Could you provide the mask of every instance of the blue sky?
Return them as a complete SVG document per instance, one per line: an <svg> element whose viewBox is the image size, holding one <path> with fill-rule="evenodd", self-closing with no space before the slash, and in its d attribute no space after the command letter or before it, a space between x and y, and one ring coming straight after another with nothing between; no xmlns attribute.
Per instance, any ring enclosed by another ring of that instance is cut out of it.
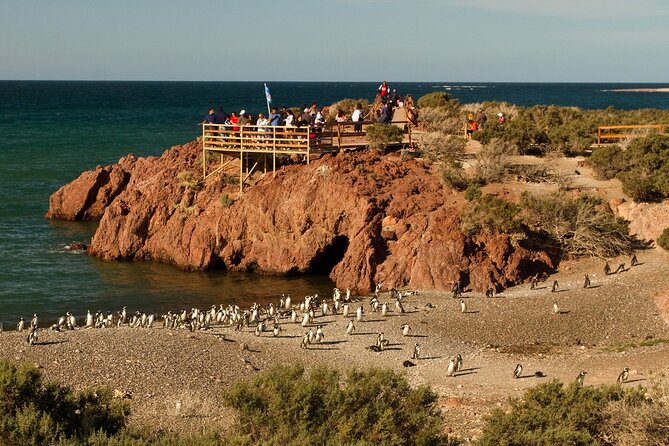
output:
<svg viewBox="0 0 669 446"><path fill-rule="evenodd" d="M669 82L669 6L665 0L500 0L257 0L192 2L171 0L2 0L0 6L0 79L181 80L295 80L405 81L630 82Z"/></svg>

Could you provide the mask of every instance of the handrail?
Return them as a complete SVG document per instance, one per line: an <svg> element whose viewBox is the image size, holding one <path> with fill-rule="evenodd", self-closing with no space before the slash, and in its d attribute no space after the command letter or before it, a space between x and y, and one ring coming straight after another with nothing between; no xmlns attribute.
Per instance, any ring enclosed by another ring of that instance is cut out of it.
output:
<svg viewBox="0 0 669 446"><path fill-rule="evenodd" d="M643 124L639 125L614 125L598 126L597 131L597 144L600 145L606 140L616 140L639 137L643 135L625 131L628 130L638 130L643 129L650 130L657 129L659 134L664 134L669 127L669 124ZM608 130L620 130L620 133L609 133Z"/></svg>

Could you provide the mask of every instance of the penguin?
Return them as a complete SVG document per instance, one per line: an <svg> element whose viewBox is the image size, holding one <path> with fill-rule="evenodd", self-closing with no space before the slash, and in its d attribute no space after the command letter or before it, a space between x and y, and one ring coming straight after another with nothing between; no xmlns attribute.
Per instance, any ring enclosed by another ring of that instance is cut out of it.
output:
<svg viewBox="0 0 669 446"><path fill-rule="evenodd" d="M406 324L401 325L402 335L406 337L407 335L408 337L411 328L410 328L409 324L408 324L404 323Z"/></svg>
<svg viewBox="0 0 669 446"><path fill-rule="evenodd" d="M301 325L302 327L306 327L309 325L310 321L310 314L308 313L304 313L303 318Z"/></svg>
<svg viewBox="0 0 669 446"><path fill-rule="evenodd" d="M310 328L306 335L307 335L307 339L309 344L313 344L315 340L315 336L313 330Z"/></svg>
<svg viewBox="0 0 669 446"><path fill-rule="evenodd" d="M412 359L419 359L420 353L420 345L417 343L415 343L413 350Z"/></svg>
<svg viewBox="0 0 669 446"><path fill-rule="evenodd" d="M449 363L446 373L447 376L452 377L453 377L456 371L456 359L452 357L451 356Z"/></svg>
<svg viewBox="0 0 669 446"><path fill-rule="evenodd" d="M585 274L584 277L584 283L583 288L586 289L590 287L591 283L590 279L588 274Z"/></svg>
<svg viewBox="0 0 669 446"><path fill-rule="evenodd" d="M537 286L539 281L539 276L537 272L532 278L530 289L532 290L536 289Z"/></svg>
<svg viewBox="0 0 669 446"><path fill-rule="evenodd" d="M324 339L324 335L322 329L322 325L319 325L317 328L315 336L315 342L318 343L322 342Z"/></svg>
<svg viewBox="0 0 669 446"><path fill-rule="evenodd" d="M322 315L325 316L326 316L329 310L329 308L328 303L324 301L322 304Z"/></svg>
<svg viewBox="0 0 669 446"><path fill-rule="evenodd" d="M356 319L359 323L362 319L364 311L362 306L360 306L356 311Z"/></svg>
<svg viewBox="0 0 669 446"><path fill-rule="evenodd" d="M412 367L416 365L416 364L411 361L407 360L406 360L402 362L403 367Z"/></svg>
<svg viewBox="0 0 669 446"><path fill-rule="evenodd" d="M27 339L28 344L31 346L36 344L38 340L38 329L35 325L34 327L30 327L29 332Z"/></svg>
<svg viewBox="0 0 669 446"><path fill-rule="evenodd" d="M308 333L306 333L303 337L302 339L300 348L304 349L308 349L308 343L309 345L308 337Z"/></svg>
<svg viewBox="0 0 669 446"><path fill-rule="evenodd" d="M396 301L395 305L398 312L401 313L405 313L405 310L401 301L402 300L398 298Z"/></svg>
<svg viewBox="0 0 669 446"><path fill-rule="evenodd" d="M554 280L554 281L551 288L551 292L553 293L557 291L559 286L558 281L559 280Z"/></svg>
<svg viewBox="0 0 669 446"><path fill-rule="evenodd" d="M153 325L155 321L155 314L150 314L147 321L147 328L153 328Z"/></svg>
<svg viewBox="0 0 669 446"><path fill-rule="evenodd" d="M273 337L277 337L279 336L281 332L281 328L279 324L275 322L273 329Z"/></svg>
<svg viewBox="0 0 669 446"><path fill-rule="evenodd" d="M121 324L126 324L127 320L127 307L125 306L122 307L121 316ZM184 320L185 320L185 318L181 319ZM184 311L185 313L185 310Z"/></svg>
<svg viewBox="0 0 669 446"><path fill-rule="evenodd" d="M523 367L520 363L516 365L516 366L513 373L513 378L516 379L520 378L522 374L523 368Z"/></svg>
<svg viewBox="0 0 669 446"><path fill-rule="evenodd" d="M346 330L346 332L348 335L352 335L352 334L355 330L355 328L353 320L349 320Z"/></svg>
<svg viewBox="0 0 669 446"><path fill-rule="evenodd" d="M296 323L297 321L297 312L293 309L291 313L291 321L292 323Z"/></svg>
<svg viewBox="0 0 669 446"><path fill-rule="evenodd" d="M552 310L553 314L560 314L559 306L558 305L557 301L554 301L553 303Z"/></svg>
<svg viewBox="0 0 669 446"><path fill-rule="evenodd" d="M639 263L635 253L634 252L630 260L630 263L632 267L637 266Z"/></svg>
<svg viewBox="0 0 669 446"><path fill-rule="evenodd" d="M263 323L262 321L257 324L254 334L256 335L254 336L260 337L262 334L264 330L264 321Z"/></svg>
<svg viewBox="0 0 669 446"><path fill-rule="evenodd" d="M33 317L31 320L30 327L33 328L37 329L39 326L38 324L39 322L37 313L34 313Z"/></svg>
<svg viewBox="0 0 669 446"><path fill-rule="evenodd" d="M4 329L4 325L0 320L0 334Z"/></svg>
<svg viewBox="0 0 669 446"><path fill-rule="evenodd" d="M23 318L21 317L17 325L17 330L18 332L22 332L23 331L25 327L25 323Z"/></svg>
<svg viewBox="0 0 669 446"><path fill-rule="evenodd" d="M93 328L94 324L93 315L92 315L90 310L87 311L86 320L86 328ZM119 319L119 327L120 325L122 319Z"/></svg>
<svg viewBox="0 0 669 446"><path fill-rule="evenodd" d="M463 359L462 355L458 353L455 359L456 359L456 365L455 372L460 372L458 371L462 370L463 364Z"/></svg>
<svg viewBox="0 0 669 446"><path fill-rule="evenodd" d="M629 371L628 367L624 367L617 379L617 382L621 384L627 381L628 379Z"/></svg>
<svg viewBox="0 0 669 446"><path fill-rule="evenodd" d="M486 298L490 298L494 297L494 288L489 286L489 287L486 288L486 290L485 294Z"/></svg>
<svg viewBox="0 0 669 446"><path fill-rule="evenodd" d="M582 387L584 383L585 374L586 376L587 372L585 371L581 371L577 377L575 381L577 385Z"/></svg>
<svg viewBox="0 0 669 446"><path fill-rule="evenodd" d="M290 295L288 295L285 300L285 309L288 310L292 309L292 301Z"/></svg>
<svg viewBox="0 0 669 446"><path fill-rule="evenodd" d="M343 303L343 315L344 317L348 317L349 313L349 304L345 303L344 305Z"/></svg>
<svg viewBox="0 0 669 446"><path fill-rule="evenodd" d="M381 307L381 314L383 317L387 317L388 311L388 306L387 302L384 302Z"/></svg>
<svg viewBox="0 0 669 446"><path fill-rule="evenodd" d="M544 378L546 375L541 371L536 371L534 374L535 377L540 378Z"/></svg>
<svg viewBox="0 0 669 446"><path fill-rule="evenodd" d="M616 274L620 272L625 272L625 263L620 263L615 272Z"/></svg>
<svg viewBox="0 0 669 446"><path fill-rule="evenodd" d="M603 270L605 275L609 275L611 273L611 269L609 264L608 261L606 261Z"/></svg>
<svg viewBox="0 0 669 446"><path fill-rule="evenodd" d="M466 313L467 311L467 309L465 301L462 299L460 299L460 305L461 313Z"/></svg>
<svg viewBox="0 0 669 446"><path fill-rule="evenodd" d="M346 295L345 300L346 302L350 302L351 298L351 292L350 288L347 288L346 291Z"/></svg>
<svg viewBox="0 0 669 446"><path fill-rule="evenodd" d="M379 332L377 336L377 338L376 345L383 349L384 345L389 341L385 340L384 332Z"/></svg>

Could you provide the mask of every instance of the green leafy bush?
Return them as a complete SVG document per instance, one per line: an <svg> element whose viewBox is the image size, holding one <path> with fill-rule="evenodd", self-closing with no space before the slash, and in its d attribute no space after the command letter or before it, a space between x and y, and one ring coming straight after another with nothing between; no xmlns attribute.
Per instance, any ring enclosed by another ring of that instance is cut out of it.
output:
<svg viewBox="0 0 669 446"><path fill-rule="evenodd" d="M420 97L417 102L418 107L423 108L431 108L448 107L454 101L448 93L444 91L438 91L436 92L429 93Z"/></svg>
<svg viewBox="0 0 669 446"><path fill-rule="evenodd" d="M103 389L76 394L68 388L55 383L44 382L39 371L33 367L18 367L5 360L0 360L0 437L0 444L19 445L55 444L71 440L82 440L97 431L111 435L116 434L124 425L126 416L130 413L128 407L125 403L113 400L111 390Z"/></svg>
<svg viewBox="0 0 669 446"><path fill-rule="evenodd" d="M572 199L562 192L557 192L543 196L536 196L526 192L522 194L521 204L523 211L523 222L532 229L543 233L556 242L564 252L573 255L584 255L605 258L613 257L631 252L632 239L629 234L628 222L614 215L606 203L597 197L585 195Z"/></svg>
<svg viewBox="0 0 669 446"><path fill-rule="evenodd" d="M460 224L461 228L465 233L474 234L482 231L491 232L512 233L520 230L520 223L517 219L519 208L515 204L488 194L467 203L460 216Z"/></svg>
<svg viewBox="0 0 669 446"><path fill-rule="evenodd" d="M625 155L621 147L617 145L601 147L599 147L593 150L593 152L588 161L599 180L609 180L615 178L618 174L626 169L626 164Z"/></svg>
<svg viewBox="0 0 669 446"><path fill-rule="evenodd" d="M309 444L328 445L354 444L359 445L437 445L448 444L448 439L441 435L441 418L435 404L437 397L426 385L412 389L404 376L390 370L372 369L365 371L349 371L343 380L338 371L318 366L307 376L301 366L276 366L252 381L235 383L224 395L225 404L237 410L239 418L236 431L246 438L249 444L305 445Z"/></svg>
<svg viewBox="0 0 669 446"><path fill-rule="evenodd" d="M522 398L511 401L511 411L507 413L499 409L494 410L486 419L482 435L477 444L481 446L517 445L534 446L573 445L602 445L601 429L606 418L605 409L610 402L624 400L631 406L640 405L644 401L642 388L623 390L620 386L584 387L572 384L565 388L559 381L555 380L529 389Z"/></svg>
<svg viewBox="0 0 669 446"><path fill-rule="evenodd" d="M388 124L377 123L366 127L366 135L368 146L369 148L382 151L386 149L389 144L402 142L403 137L403 133L402 129L394 125Z"/></svg>
<svg viewBox="0 0 669 446"><path fill-rule="evenodd" d="M669 251L669 227L668 227L663 230L662 234L658 237L656 241L659 246L665 250Z"/></svg>
<svg viewBox="0 0 669 446"><path fill-rule="evenodd" d="M457 165L457 163L449 163L443 165L442 170L442 178L445 185L449 188L460 192L466 190L469 185L469 180L465 174L462 168Z"/></svg>
<svg viewBox="0 0 669 446"><path fill-rule="evenodd" d="M423 156L431 161L451 163L461 158L464 153L466 145L466 140L461 137L448 135L442 132L426 132L420 136L418 143L418 147Z"/></svg>
<svg viewBox="0 0 669 446"><path fill-rule="evenodd" d="M470 183L466 190L465 189L464 198L468 201L473 201L478 200L480 199L482 195L482 191L480 186L479 185L475 183Z"/></svg>
<svg viewBox="0 0 669 446"><path fill-rule="evenodd" d="M224 208L228 208L234 204L235 200L228 195L230 194L224 193L220 196L219 201L220 205Z"/></svg>

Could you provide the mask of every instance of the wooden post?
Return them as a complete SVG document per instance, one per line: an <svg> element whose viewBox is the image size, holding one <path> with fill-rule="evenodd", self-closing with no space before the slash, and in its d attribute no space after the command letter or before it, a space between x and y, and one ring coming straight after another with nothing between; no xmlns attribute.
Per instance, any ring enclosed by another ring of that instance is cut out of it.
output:
<svg viewBox="0 0 669 446"><path fill-rule="evenodd" d="M240 147L240 171L239 175L240 187L240 195L243 191L243 176L244 178L243 171L243 148Z"/></svg>
<svg viewBox="0 0 669 446"><path fill-rule="evenodd" d="M203 157L202 161L203 165L203 180L207 179L206 178L206 153L207 153L206 149L205 130L204 132L205 127L204 123L202 126L203 132L202 137L203 153Z"/></svg>

